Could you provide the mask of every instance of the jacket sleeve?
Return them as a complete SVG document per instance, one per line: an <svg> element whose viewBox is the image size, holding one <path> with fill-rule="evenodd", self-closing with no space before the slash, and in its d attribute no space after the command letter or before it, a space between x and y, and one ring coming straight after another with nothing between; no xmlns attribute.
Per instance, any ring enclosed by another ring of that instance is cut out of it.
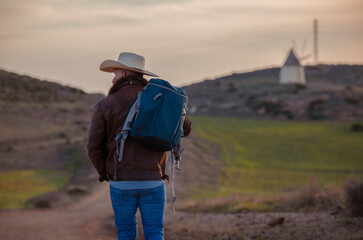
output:
<svg viewBox="0 0 363 240"><path fill-rule="evenodd" d="M92 163L100 176L99 181L107 180L106 177L105 160L106 162L106 127L101 105L103 101L99 101L93 109L93 113L91 122L90 127L87 146L88 151L88 155Z"/></svg>
<svg viewBox="0 0 363 240"><path fill-rule="evenodd" d="M192 123L188 117L189 116L186 116L184 121L183 128L183 133L184 137L188 136L190 133L192 129Z"/></svg>

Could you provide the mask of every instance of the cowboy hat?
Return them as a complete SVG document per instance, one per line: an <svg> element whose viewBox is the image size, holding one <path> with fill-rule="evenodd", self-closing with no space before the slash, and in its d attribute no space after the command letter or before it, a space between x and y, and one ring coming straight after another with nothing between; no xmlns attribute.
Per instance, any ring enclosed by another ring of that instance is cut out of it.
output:
<svg viewBox="0 0 363 240"><path fill-rule="evenodd" d="M155 74L146 70L145 69L145 58L142 56L133 53L125 52L121 52L119 56L117 61L111 60L106 60L100 64L100 70L103 71L108 72L112 72L116 69L120 69L127 70L140 73L151 76L157 77L159 76Z"/></svg>

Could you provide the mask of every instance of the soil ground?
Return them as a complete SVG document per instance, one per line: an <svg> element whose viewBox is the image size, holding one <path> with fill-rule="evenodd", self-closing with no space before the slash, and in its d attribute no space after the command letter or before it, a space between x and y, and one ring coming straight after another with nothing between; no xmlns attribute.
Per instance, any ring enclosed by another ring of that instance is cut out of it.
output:
<svg viewBox="0 0 363 240"><path fill-rule="evenodd" d="M166 239L178 239L182 240L201 239L355 239L363 239L363 218L351 218L344 215L333 216L328 212L304 213L259 213L217 214L198 214L179 212L172 213L169 205L166 210L166 216L165 235ZM49 210L38 210L4 211L0 213L0 233L2 239L15 240L23 239L54 240L71 240L75 239L100 240L116 239L116 234L113 222L113 215L108 190L108 184L102 183L95 188L92 194L69 207ZM284 223L273 227L267 225L272 219L284 217ZM142 230L139 225L139 239L143 239Z"/></svg>
<svg viewBox="0 0 363 240"><path fill-rule="evenodd" d="M272 212L268 213L252 212L228 214L196 213L189 213L177 211L172 214L169 202L166 210L165 239L193 240L198 239L261 239L277 239L350 239L354 240L363 239L363 218L352 218L342 213L332 216L329 211L302 213L293 212L289 213ZM0 211L0 235L2 239L15 240L21 239L54 240L71 240L75 239L100 240L116 239L116 231L113 220L113 214L111 206L107 183L98 183L92 169L92 173L88 179L94 183L90 193L81 197L67 198L67 204L62 204L62 195L68 194L64 190L48 199L57 197L57 201L51 205L52 209L42 210L28 210ZM195 150L203 145L205 151L216 158L218 157L218 150L212 146L204 145L197 138L193 137L185 141L185 147L189 150L185 152L182 172L176 175L177 191L179 198L177 205L183 206L183 198L188 192L185 185L193 189L215 184L209 175L218 174L217 168L212 164L218 162L211 157L206 156ZM273 219L284 218L283 224L279 224L273 227L268 225ZM142 227L139 223L139 239L143 239ZM198 161L197 166L193 164L187 162ZM138 222L141 223L140 216Z"/></svg>

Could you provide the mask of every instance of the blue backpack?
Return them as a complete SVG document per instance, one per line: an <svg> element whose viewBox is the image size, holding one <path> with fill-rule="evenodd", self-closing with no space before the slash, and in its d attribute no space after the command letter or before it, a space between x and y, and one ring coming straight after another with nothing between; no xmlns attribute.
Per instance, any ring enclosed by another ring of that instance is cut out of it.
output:
<svg viewBox="0 0 363 240"><path fill-rule="evenodd" d="M139 92L138 96L134 103L130 109L125 121L122 129L117 135L115 139L117 143L116 153L120 162L122 159L124 143L129 135L151 148L161 151L170 151L179 144L181 136L183 135L183 125L186 115L188 98L185 92L180 88L172 86L169 82L159 79L151 79L141 92Z"/></svg>
<svg viewBox="0 0 363 240"><path fill-rule="evenodd" d="M185 92L180 88L172 86L169 82L161 79L151 79L141 92L139 92L138 96L134 103L130 109L122 128L115 138L116 142L116 153L118 161L122 161L124 144L129 135L151 148L161 151L170 151L169 155L172 179L173 203L173 211L174 209L174 203L176 199L174 189L173 179L174 175L173 171L174 159L176 160L175 167L180 170L179 165L180 157L182 150L180 146L180 139L183 134L183 125L186 115L188 98ZM171 151L176 147L177 151Z"/></svg>
<svg viewBox="0 0 363 240"><path fill-rule="evenodd" d="M169 82L159 79L151 79L142 92L141 96L140 109L131 127L130 136L138 140L149 147L162 151L168 151L174 148L178 144L183 133L183 123L186 115L187 97L186 93L181 88L173 87Z"/></svg>

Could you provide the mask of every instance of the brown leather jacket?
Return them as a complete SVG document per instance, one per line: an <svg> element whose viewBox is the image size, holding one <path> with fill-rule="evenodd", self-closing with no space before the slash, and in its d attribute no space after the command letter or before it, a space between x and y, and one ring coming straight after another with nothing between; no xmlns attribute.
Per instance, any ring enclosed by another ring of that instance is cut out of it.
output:
<svg viewBox="0 0 363 240"><path fill-rule="evenodd" d="M137 97L138 92L142 90L145 85L146 81L137 77L132 77L118 86L116 92L105 97L96 104L93 110L92 120L90 126L88 141L87 145L89 157L97 171L100 177L99 179L101 182L105 180L122 181L133 181L160 180L164 178L166 163L166 153L151 149L140 143L131 137L128 137L125 144L122 162L120 162L114 157L116 149L115 140L116 135L121 129L130 108ZM189 135L191 128L191 121L186 117L183 128L185 136Z"/></svg>

